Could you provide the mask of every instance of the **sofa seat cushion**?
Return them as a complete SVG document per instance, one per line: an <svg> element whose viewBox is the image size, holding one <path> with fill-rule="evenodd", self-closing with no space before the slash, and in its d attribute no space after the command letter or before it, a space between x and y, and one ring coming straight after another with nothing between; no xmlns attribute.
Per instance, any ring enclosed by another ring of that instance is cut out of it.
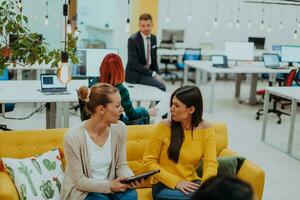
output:
<svg viewBox="0 0 300 200"><path fill-rule="evenodd" d="M2 158L2 160L6 170L10 176L16 187L20 197L20 199L28 199L35 200L46 199L59 199L60 195L60 191L63 174L63 168L58 148L57 148L38 156L27 158L22 159L6 158Z"/></svg>

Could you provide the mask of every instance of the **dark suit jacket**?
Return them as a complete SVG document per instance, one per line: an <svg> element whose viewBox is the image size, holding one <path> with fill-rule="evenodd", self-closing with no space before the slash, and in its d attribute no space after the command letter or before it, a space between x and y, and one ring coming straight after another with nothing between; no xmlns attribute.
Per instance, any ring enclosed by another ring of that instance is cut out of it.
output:
<svg viewBox="0 0 300 200"><path fill-rule="evenodd" d="M148 70L145 67L146 63L146 59L144 47L144 44L142 36L140 32L138 32L134 34L128 39L128 62L127 64L125 78L126 82L132 83L136 83L140 80L143 75L146 76L152 76L152 72L154 71L159 72L157 61L157 47L156 36L151 34L150 38L151 48L151 64Z"/></svg>

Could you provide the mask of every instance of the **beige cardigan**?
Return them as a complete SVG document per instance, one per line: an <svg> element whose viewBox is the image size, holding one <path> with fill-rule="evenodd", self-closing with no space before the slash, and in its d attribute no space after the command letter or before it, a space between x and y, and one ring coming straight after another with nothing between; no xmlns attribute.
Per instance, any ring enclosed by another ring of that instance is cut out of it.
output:
<svg viewBox="0 0 300 200"><path fill-rule="evenodd" d="M126 126L123 122L119 121L118 124L111 125L112 149L112 161L110 171L107 180L101 181L91 178L91 171L90 166L88 160L88 155L84 130L85 130L84 126L85 122L83 122L77 127L72 129L67 132L64 138L64 149L66 161L67 165L66 166L61 192L61 200L81 200L85 199L89 192L109 193L113 192L110 189L110 184L112 180L118 177L128 177L134 174L128 166L126 158L126 152L127 130Z"/></svg>

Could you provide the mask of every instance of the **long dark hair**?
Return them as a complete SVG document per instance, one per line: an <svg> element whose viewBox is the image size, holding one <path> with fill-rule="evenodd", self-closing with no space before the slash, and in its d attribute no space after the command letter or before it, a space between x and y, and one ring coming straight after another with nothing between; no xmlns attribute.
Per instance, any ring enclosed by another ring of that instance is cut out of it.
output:
<svg viewBox="0 0 300 200"><path fill-rule="evenodd" d="M193 128L198 126L201 121L202 123L203 119L202 120L203 112L203 102L201 93L198 87L192 86L183 86L175 90L171 96L170 107L172 106L172 101L175 95L179 101L180 101L188 107L188 108L193 106L195 109L192 115L192 118L190 126L192 132L193 132ZM182 125L181 127L181 122L177 122L172 119L171 120L171 135L170 144L168 148L168 158L176 163L178 163L181 147L184 140L184 131Z"/></svg>

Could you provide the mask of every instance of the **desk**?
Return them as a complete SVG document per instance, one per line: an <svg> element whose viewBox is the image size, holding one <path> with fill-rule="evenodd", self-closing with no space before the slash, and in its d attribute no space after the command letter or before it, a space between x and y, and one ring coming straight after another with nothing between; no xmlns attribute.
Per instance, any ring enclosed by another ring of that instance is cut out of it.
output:
<svg viewBox="0 0 300 200"><path fill-rule="evenodd" d="M220 68L212 67L211 61L185 61L186 66L184 69L184 84L188 83L187 82L188 69L193 67L196 71L196 84L199 88L200 84L200 73L205 72L211 74L211 82L210 101L209 112L211 113L213 112L214 90L216 78L216 74L251 74L251 86L249 98L249 104L255 104L256 100L256 89L257 75L263 73L267 73L274 76L278 73L289 73L290 69L272 69L264 67L264 63L259 61L252 62L248 63L239 63L238 65L232 66L228 68ZM239 87L236 83L236 96L239 96Z"/></svg>
<svg viewBox="0 0 300 200"><path fill-rule="evenodd" d="M69 102L78 102L78 99L76 89L83 85L88 85L88 80L72 80L68 85L68 90L71 94L57 95L45 95L40 92L40 80L26 80L22 81L0 81L0 103L30 103L35 102L42 103L49 103L47 107L46 116L46 128L52 128L69 127Z"/></svg>
<svg viewBox="0 0 300 200"><path fill-rule="evenodd" d="M138 84L124 83L124 86L128 89L130 97L132 101L137 101L139 105L141 101L161 101L169 94L161 90L156 87L140 84Z"/></svg>
<svg viewBox="0 0 300 200"><path fill-rule="evenodd" d="M39 75L40 77L41 70L57 70L57 68L51 68L50 64L46 64L42 63L43 64L35 64L31 66L27 66L17 65L14 67L12 64L8 66L8 69L11 70L17 70L17 80L22 80L22 70L36 70L37 72L36 77L37 75L36 79L39 80Z"/></svg>
<svg viewBox="0 0 300 200"><path fill-rule="evenodd" d="M294 133L295 120L296 116L297 106L297 102L300 102L300 87L267 87L264 99L264 107L263 120L263 124L261 140L265 142L266 135L267 119L267 115L269 107L269 102L270 94L276 95L282 97L289 99L292 101L291 112L291 119L289 131L289 135L287 149L287 153L290 154L292 153L292 149Z"/></svg>

